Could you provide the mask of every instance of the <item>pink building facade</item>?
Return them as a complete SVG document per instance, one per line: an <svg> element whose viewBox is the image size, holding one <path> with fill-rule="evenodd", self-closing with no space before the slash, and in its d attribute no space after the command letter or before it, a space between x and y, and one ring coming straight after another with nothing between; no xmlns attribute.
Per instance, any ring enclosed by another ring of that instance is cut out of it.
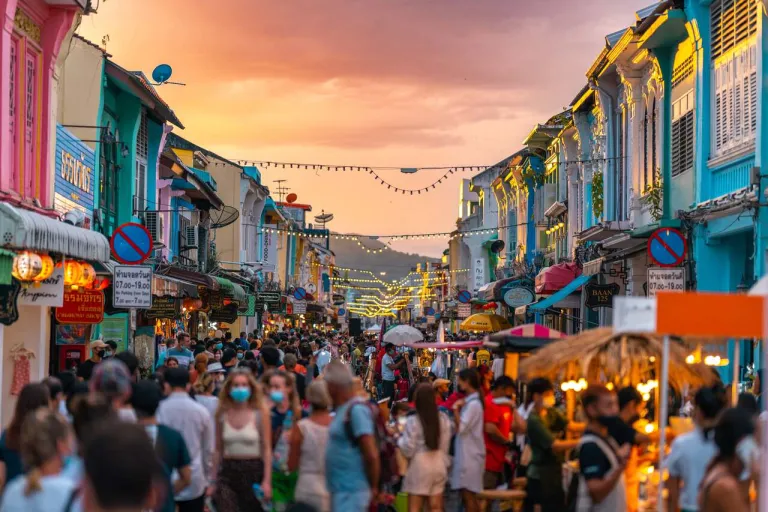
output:
<svg viewBox="0 0 768 512"><path fill-rule="evenodd" d="M0 128L0 195L0 199L19 199L29 203L37 199L41 208L52 208L53 178L49 149L55 135L55 120L52 93L54 69L60 48L76 17L87 10L87 0L0 0L0 9L4 16L2 33L0 37Z"/></svg>

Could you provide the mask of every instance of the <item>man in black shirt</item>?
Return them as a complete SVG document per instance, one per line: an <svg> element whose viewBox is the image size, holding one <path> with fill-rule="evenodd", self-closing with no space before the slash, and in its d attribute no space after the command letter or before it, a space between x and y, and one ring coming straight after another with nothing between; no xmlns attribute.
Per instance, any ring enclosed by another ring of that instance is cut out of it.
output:
<svg viewBox="0 0 768 512"><path fill-rule="evenodd" d="M93 340L90 345L90 349L92 354L90 358L79 365L77 372L78 378L82 381L89 381L92 375L94 367L102 361L108 346L101 340Z"/></svg>
<svg viewBox="0 0 768 512"><path fill-rule="evenodd" d="M634 512L638 511L638 495L639 489L638 470L638 459L637 446L649 443L651 440L649 436L634 429L633 425L642 417L645 411L645 404L640 393L636 388L629 386L618 391L619 415L608 427L609 434L619 446L626 445L631 446L625 472L625 478L627 498L627 512Z"/></svg>
<svg viewBox="0 0 768 512"><path fill-rule="evenodd" d="M591 385L582 396L582 405L589 422L581 441L579 456L580 473L584 483L579 490L577 510L590 510L594 512L613 512L626 509L626 502L623 473L629 451L629 445L619 446L614 439L609 436L608 425L615 424L618 416L618 404L616 395L603 385Z"/></svg>

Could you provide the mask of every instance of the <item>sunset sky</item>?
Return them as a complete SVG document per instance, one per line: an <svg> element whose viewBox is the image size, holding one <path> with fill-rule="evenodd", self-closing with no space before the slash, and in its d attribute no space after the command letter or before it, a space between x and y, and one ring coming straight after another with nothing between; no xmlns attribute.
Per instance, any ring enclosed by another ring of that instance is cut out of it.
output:
<svg viewBox="0 0 768 512"><path fill-rule="evenodd" d="M605 43L603 36L634 23L635 11L653 2L646 0L101 0L98 13L84 18L78 33L98 44L108 34L107 50L120 65L149 74L158 63L173 65L174 80L186 83L186 87L167 85L158 89L187 127L177 133L228 158L349 165L413 167L421 166L490 165L515 152L534 125L565 109L586 81L584 74ZM450 231L455 228L459 182L458 174L430 194L411 197L388 192L365 173L326 173L302 170L263 170L264 184L275 190L274 179L288 179L286 186L319 214L322 209L335 214L331 230L369 234L398 234ZM387 181L410 189L425 186L435 180L435 170L406 175L396 171L384 171ZM446 246L445 240L395 241L394 249L438 256Z"/></svg>

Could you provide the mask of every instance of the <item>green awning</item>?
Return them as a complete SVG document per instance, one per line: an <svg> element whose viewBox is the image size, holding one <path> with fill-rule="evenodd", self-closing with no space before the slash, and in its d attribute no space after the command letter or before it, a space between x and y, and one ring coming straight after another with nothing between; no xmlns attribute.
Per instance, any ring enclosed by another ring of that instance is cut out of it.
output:
<svg viewBox="0 0 768 512"><path fill-rule="evenodd" d="M245 291L241 286L227 279L219 277L213 277L219 283L222 294L240 303L244 303L247 299Z"/></svg>

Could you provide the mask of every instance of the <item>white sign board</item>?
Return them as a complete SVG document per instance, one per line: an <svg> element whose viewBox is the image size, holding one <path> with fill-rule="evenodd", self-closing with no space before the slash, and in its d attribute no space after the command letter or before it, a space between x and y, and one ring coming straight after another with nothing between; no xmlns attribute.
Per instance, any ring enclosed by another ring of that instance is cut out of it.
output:
<svg viewBox="0 0 768 512"><path fill-rule="evenodd" d="M613 327L614 333L629 332L656 332L656 299L644 297L615 296L613 304Z"/></svg>
<svg viewBox="0 0 768 512"><path fill-rule="evenodd" d="M307 309L307 305L306 301L295 301L293 304L293 313L296 314L305 314Z"/></svg>
<svg viewBox="0 0 768 512"><path fill-rule="evenodd" d="M658 292L685 292L685 268L648 268L647 293L648 297L655 297Z"/></svg>
<svg viewBox="0 0 768 512"><path fill-rule="evenodd" d="M458 304L457 309L457 315L459 319L463 319L468 318L471 314L471 304Z"/></svg>
<svg viewBox="0 0 768 512"><path fill-rule="evenodd" d="M262 231L262 252L261 254L262 270L266 272L275 272L277 267L277 262L278 242L280 234L275 231L269 231L277 229L277 225L264 225Z"/></svg>
<svg viewBox="0 0 768 512"><path fill-rule="evenodd" d="M483 258L476 258L474 261L473 270L473 274L474 278L473 283L473 288L476 293L482 286L486 284L485 273L485 262Z"/></svg>
<svg viewBox="0 0 768 512"><path fill-rule="evenodd" d="M64 295L64 271L63 267L55 267L50 277L39 283L39 286L31 285L27 287L22 287L18 297L18 305L24 305L44 306L53 307L62 307Z"/></svg>
<svg viewBox="0 0 768 512"><path fill-rule="evenodd" d="M141 265L117 265L114 267L113 284L113 305L115 308L136 309L150 309L152 305L152 284L153 272L151 266Z"/></svg>

